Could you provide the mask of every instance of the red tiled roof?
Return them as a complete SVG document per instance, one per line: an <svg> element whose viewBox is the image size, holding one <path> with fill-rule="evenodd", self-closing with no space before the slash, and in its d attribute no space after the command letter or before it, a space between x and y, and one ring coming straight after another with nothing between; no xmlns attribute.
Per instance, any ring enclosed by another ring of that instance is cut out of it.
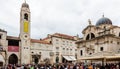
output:
<svg viewBox="0 0 120 69"><path fill-rule="evenodd" d="M50 38L48 37L47 37L41 40L46 40Z"/></svg>
<svg viewBox="0 0 120 69"><path fill-rule="evenodd" d="M56 33L52 35L55 36L56 36L69 39L74 39L74 36L72 36L64 34L59 33Z"/></svg>
<svg viewBox="0 0 120 69"><path fill-rule="evenodd" d="M21 39L19 37L11 36L7 36L7 39L19 40Z"/></svg>
<svg viewBox="0 0 120 69"><path fill-rule="evenodd" d="M31 39L31 42L36 43L48 44L51 44L49 42L41 40L35 39Z"/></svg>

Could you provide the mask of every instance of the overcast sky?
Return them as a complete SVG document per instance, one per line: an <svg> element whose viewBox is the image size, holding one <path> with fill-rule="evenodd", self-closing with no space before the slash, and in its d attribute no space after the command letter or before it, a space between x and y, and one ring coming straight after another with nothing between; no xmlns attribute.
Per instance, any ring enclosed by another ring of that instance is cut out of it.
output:
<svg viewBox="0 0 120 69"><path fill-rule="evenodd" d="M70 35L74 36L78 34L81 38L83 36L81 32L89 23L88 24L88 19L91 19L93 25L95 25L99 18L100 19L102 16L104 12L104 16L107 17L112 20L113 24L113 25L117 25L120 26L120 0L27 0L28 5L29 3L31 14L31 37L36 39L43 38L47 36L47 34L51 34L56 33L56 32ZM25 0L0 0L0 28L6 30L8 35L13 36L17 36L19 35L20 17L20 10L21 6L24 1Z"/></svg>

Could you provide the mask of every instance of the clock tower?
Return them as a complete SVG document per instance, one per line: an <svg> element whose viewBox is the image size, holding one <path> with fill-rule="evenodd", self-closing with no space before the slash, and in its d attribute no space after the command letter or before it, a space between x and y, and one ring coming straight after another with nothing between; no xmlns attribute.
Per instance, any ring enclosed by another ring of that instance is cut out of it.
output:
<svg viewBox="0 0 120 69"><path fill-rule="evenodd" d="M24 3L23 3L21 7L20 18L20 37L21 41L20 46L20 52L21 64L29 64L30 62L30 11L29 6L26 2Z"/></svg>

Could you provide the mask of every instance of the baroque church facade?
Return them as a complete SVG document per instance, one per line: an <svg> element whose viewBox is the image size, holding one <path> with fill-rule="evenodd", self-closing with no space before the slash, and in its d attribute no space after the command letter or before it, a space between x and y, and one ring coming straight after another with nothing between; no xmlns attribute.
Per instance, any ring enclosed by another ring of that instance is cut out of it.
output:
<svg viewBox="0 0 120 69"><path fill-rule="evenodd" d="M120 61L120 27L118 26L113 25L112 21L108 18L103 16L103 17L99 19L96 23L96 25L92 25L91 21L89 19L89 24L85 29L84 28L82 32L83 36L80 40L76 42L78 51L78 59L82 62L86 62L90 60L90 61L95 62L93 61L98 61L102 63L103 64L107 63L108 62L113 62L117 61L116 62Z"/></svg>
<svg viewBox="0 0 120 69"><path fill-rule="evenodd" d="M42 39L32 39L31 36L31 18L31 14L29 5L26 2L22 4L20 14L20 33L18 37L13 36L9 36L7 35L7 31L0 29L0 52L0 65L2 61L5 64L32 64L45 63L49 63L53 64L54 63L72 61L76 61L77 54L77 50L75 42L79 39L78 36L72 36L64 34L58 33L53 34L49 34L46 38Z"/></svg>

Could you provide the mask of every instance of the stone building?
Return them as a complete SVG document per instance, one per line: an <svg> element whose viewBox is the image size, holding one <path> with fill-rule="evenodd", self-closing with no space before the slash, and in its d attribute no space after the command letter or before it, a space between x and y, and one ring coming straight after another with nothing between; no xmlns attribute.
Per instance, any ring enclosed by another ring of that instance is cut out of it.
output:
<svg viewBox="0 0 120 69"><path fill-rule="evenodd" d="M99 19L96 23L96 25L92 25L91 21L89 19L89 24L85 29L84 28L82 32L83 36L84 37L80 38L82 39L76 42L78 51L78 56L77 56L80 61L85 62L88 60L97 61L102 61L103 63L107 62L111 62L118 61L120 60L120 27L118 26L113 25L112 21L108 18L103 16L103 17Z"/></svg>
<svg viewBox="0 0 120 69"><path fill-rule="evenodd" d="M7 31L0 29L0 60L0 64L2 64L1 62L8 64L28 64L47 63L65 62L68 61L74 61L76 60L75 56L77 56L77 50L75 42L78 38L77 36L73 36L57 33L56 33L52 35L48 35L46 38L42 39L32 39L31 36L30 32L31 30L31 14L29 5L26 2L22 4L20 14L20 33L18 37L13 36L9 36L7 35Z"/></svg>
<svg viewBox="0 0 120 69"><path fill-rule="evenodd" d="M52 62L52 55L51 57L50 53L53 52L53 47L51 43L44 41L35 39L31 39L31 49L30 47L31 51L30 49L31 53L31 59L32 57L31 63L34 63L32 64L37 63L43 63L47 58L51 64ZM51 60L51 61L50 62L50 60Z"/></svg>
<svg viewBox="0 0 120 69"><path fill-rule="evenodd" d="M79 39L78 36L72 36L64 34L58 33L56 33L51 35L49 34L48 33L48 37L42 40L49 42L50 43L52 43L53 47L53 53L54 53L53 58L54 60L53 61L54 63L57 62L61 62L59 63L63 62L76 61L77 55L77 50L75 42ZM58 61L57 60L58 58Z"/></svg>

